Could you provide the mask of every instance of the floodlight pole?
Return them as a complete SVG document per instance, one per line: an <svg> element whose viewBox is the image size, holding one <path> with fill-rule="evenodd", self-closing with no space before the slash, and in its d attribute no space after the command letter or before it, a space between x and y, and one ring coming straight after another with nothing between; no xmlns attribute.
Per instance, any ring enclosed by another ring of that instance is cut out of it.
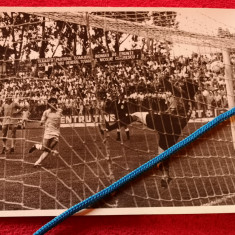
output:
<svg viewBox="0 0 235 235"><path fill-rule="evenodd" d="M231 66L230 50L229 48L225 48L222 52L223 56L223 60L225 68L225 81L227 94L228 104L229 109L235 107L235 103L234 88L234 81L232 65ZM234 116L230 118L231 127L232 135L233 146L235 150L235 118Z"/></svg>

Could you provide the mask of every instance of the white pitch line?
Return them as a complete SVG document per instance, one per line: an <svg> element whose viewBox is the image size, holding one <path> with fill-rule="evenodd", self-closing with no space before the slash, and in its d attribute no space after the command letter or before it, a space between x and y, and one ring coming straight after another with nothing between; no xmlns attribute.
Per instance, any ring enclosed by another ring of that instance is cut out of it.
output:
<svg viewBox="0 0 235 235"><path fill-rule="evenodd" d="M213 158L215 156L193 156L193 158L189 158L189 156L181 156L181 158L194 159L200 158L207 159ZM32 175L39 172L40 171L36 171L34 172L25 174L21 174L7 177L10 178L20 177ZM85 163L81 163L73 164L73 166L78 166L83 164L87 164L96 163L97 161L93 160L95 161L90 161ZM59 168L54 168L50 169L51 171L60 170L67 170L67 167L61 167ZM119 156L111 157L111 159L117 159L122 158L122 155L117 155ZM23 163L31 165L35 164L34 163L23 161ZM108 159L100 159L100 161L104 161ZM9 159L4 159L0 158L0 160L7 160ZM16 162L18 160L17 158ZM215 157L217 157L216 155Z"/></svg>
<svg viewBox="0 0 235 235"><path fill-rule="evenodd" d="M16 178L20 177L24 177L36 174L37 173L39 173L39 171L35 171L35 172L24 174L14 175L6 177L6 179L10 179L14 178L18 177Z"/></svg>
<svg viewBox="0 0 235 235"><path fill-rule="evenodd" d="M37 170L37 171L30 173L24 174L14 175L6 177L6 179L12 179L10 178L21 177L28 176L41 172ZM68 167L59 167L61 168L57 168L47 169L49 170L53 171L52 172L57 170L62 171L62 170L67 171L69 170ZM84 164L96 163L96 161L88 161L90 162L82 163L73 164L73 166L78 166ZM23 162L26 164L32 165L35 163L27 162ZM116 156L116 157L111 158L113 159L117 159L122 157L120 156ZM103 161L107 159L102 159ZM42 168L43 170L43 165ZM36 168L39 169L41 168ZM32 169L34 169L33 167Z"/></svg>
<svg viewBox="0 0 235 235"><path fill-rule="evenodd" d="M227 200L227 199L231 199L231 198L235 197L235 194L231 194L233 195L228 195L223 197L219 199L217 199L213 201L202 205L203 206L210 206L217 205Z"/></svg>

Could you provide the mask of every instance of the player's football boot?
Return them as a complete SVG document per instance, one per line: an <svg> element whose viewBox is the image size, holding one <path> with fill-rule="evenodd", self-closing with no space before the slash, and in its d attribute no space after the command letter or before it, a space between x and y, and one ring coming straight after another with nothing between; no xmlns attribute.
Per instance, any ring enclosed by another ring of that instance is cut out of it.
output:
<svg viewBox="0 0 235 235"><path fill-rule="evenodd" d="M60 153L56 150L52 150L51 153L53 156L58 156L59 154Z"/></svg>
<svg viewBox="0 0 235 235"><path fill-rule="evenodd" d="M29 149L29 153L31 153L37 149L35 145L34 145Z"/></svg>
<svg viewBox="0 0 235 235"><path fill-rule="evenodd" d="M39 164L36 164L35 162L34 166L35 168L39 168L43 165Z"/></svg>
<svg viewBox="0 0 235 235"><path fill-rule="evenodd" d="M170 177L166 178L162 178L161 181L161 187L163 188L167 188L172 180L172 178Z"/></svg>
<svg viewBox="0 0 235 235"><path fill-rule="evenodd" d="M6 154L8 152L8 148L4 147L3 148L1 154Z"/></svg>

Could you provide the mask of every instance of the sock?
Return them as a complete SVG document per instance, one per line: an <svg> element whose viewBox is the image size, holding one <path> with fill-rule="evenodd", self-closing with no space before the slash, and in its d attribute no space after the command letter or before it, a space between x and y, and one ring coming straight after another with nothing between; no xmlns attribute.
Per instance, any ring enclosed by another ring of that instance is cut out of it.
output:
<svg viewBox="0 0 235 235"><path fill-rule="evenodd" d="M130 138L129 129L127 128L125 130L128 141Z"/></svg>
<svg viewBox="0 0 235 235"><path fill-rule="evenodd" d="M11 148L15 148L15 139L13 137L11 144Z"/></svg>
<svg viewBox="0 0 235 235"><path fill-rule="evenodd" d="M6 141L3 141L3 147L7 148L5 147L8 147L6 145Z"/></svg>
<svg viewBox="0 0 235 235"><path fill-rule="evenodd" d="M163 170L163 165L162 164L164 163L161 162L157 164L157 166L162 172ZM165 151L160 147L158 147L158 155L162 153L163 152Z"/></svg>
<svg viewBox="0 0 235 235"><path fill-rule="evenodd" d="M160 154L165 151L160 147L158 147L158 154Z"/></svg>
<svg viewBox="0 0 235 235"><path fill-rule="evenodd" d="M120 140L120 130L117 130L117 140Z"/></svg>
<svg viewBox="0 0 235 235"><path fill-rule="evenodd" d="M49 153L44 151L39 158L35 163L34 165L38 165L47 157Z"/></svg>

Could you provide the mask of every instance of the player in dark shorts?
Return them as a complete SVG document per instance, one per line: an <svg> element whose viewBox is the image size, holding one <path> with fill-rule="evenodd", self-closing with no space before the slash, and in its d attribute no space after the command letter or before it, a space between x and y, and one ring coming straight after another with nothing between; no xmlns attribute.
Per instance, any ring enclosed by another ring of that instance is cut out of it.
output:
<svg viewBox="0 0 235 235"><path fill-rule="evenodd" d="M181 85L173 84L167 76L161 81L163 87L165 91L170 91L173 98L169 104L167 109L159 112L136 112L131 115L133 121L138 121L145 124L148 127L158 132L159 137L159 141L158 145L159 147L158 154L166 150L175 144L178 140L180 136L182 131L187 124L191 116L192 108L194 101L194 97L198 90L198 84L190 79L186 78L182 81L180 81ZM169 176L169 159L160 164L165 176L161 183L162 187L167 187L167 186L171 179Z"/></svg>
<svg viewBox="0 0 235 235"><path fill-rule="evenodd" d="M124 98L124 94L119 94L118 99L113 102L111 102L110 106L112 106L112 109L115 115L115 122L111 125L106 121L105 123L106 127L106 131L110 131L109 132L116 129L117 131L117 136L116 140L119 141L121 140L121 128L124 128L125 130L126 136L128 141L130 139L130 135L128 125L130 124L131 120L130 121L131 116L129 114L128 104ZM104 130L102 129L100 125L99 126L101 134L104 134Z"/></svg>

